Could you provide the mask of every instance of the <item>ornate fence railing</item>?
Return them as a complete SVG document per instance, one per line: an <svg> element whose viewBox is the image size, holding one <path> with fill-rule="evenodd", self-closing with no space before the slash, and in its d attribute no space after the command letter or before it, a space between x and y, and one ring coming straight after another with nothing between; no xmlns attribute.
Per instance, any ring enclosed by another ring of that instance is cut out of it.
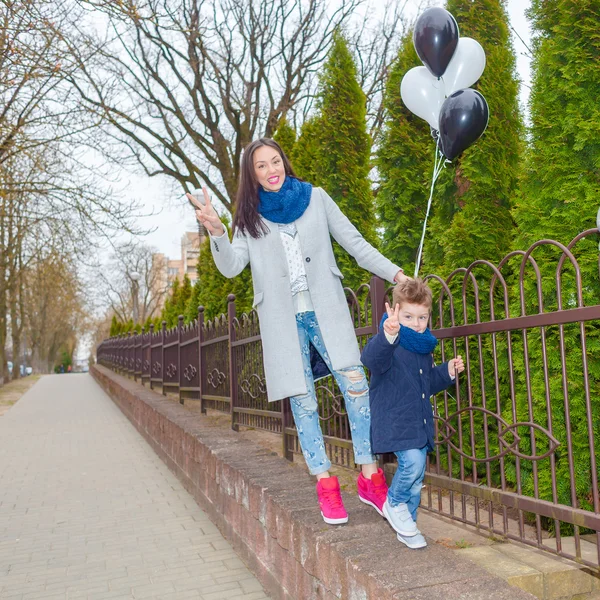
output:
<svg viewBox="0 0 600 600"><path fill-rule="evenodd" d="M525 252L512 252L497 265L478 260L466 268L457 269L446 278L427 276L434 293L431 329L440 341L433 358L439 362L461 353L467 367L453 388L433 398L437 436L436 449L428 461L423 508L507 538L518 540L598 569L600 553L600 502L597 470L600 459L600 287L597 228L578 235L568 246L544 239ZM251 427L282 435L283 453L289 459L301 451L287 400L267 403L257 312L236 316L234 296L229 296L228 314L206 322L201 307L196 321L185 326L181 317L176 328L111 338L101 343L97 350L98 362L165 393L177 394L181 402L196 401L203 412L210 408L230 415L232 428ZM351 436L341 394L331 376L317 383L319 411L328 454L334 464L353 468ZM377 277L355 291L346 290L360 346L375 332L391 290Z"/></svg>
<svg viewBox="0 0 600 600"><path fill-rule="evenodd" d="M227 314L206 322L204 318L204 309L200 306L197 319L185 326L180 315L177 327L167 330L165 321L157 332L151 324L150 331L113 337L102 342L97 349L98 362L165 394L176 394L183 405L186 400L198 403L203 413L210 409L231 415L232 428L238 430L240 426L256 428L283 435L283 449L287 458L300 451L297 435L289 407L289 400L273 402L267 400L258 317L255 310L237 317L235 305L235 296L229 295ZM348 423L342 397L331 376L319 381L316 387L320 405L320 416L329 454L335 464L353 468L352 447ZM369 285L365 284L357 291L347 290L348 297L358 339L362 345L374 332L383 312L385 287L381 279L373 278Z"/></svg>

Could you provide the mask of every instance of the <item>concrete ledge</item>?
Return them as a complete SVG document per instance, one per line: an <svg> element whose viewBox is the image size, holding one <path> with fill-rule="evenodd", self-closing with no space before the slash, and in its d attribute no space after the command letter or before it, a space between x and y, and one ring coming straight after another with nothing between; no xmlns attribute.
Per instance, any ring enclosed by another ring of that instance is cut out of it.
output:
<svg viewBox="0 0 600 600"><path fill-rule="evenodd" d="M353 496L343 495L351 522L344 526L328 526L321 519L313 479L283 459L248 441L229 429L211 426L210 421L148 389L101 366L93 366L91 374L175 474L252 570L272 597L279 599L417 600L422 599L507 600L532 599L530 595L446 548L432 543L426 550L411 551L398 542L387 522Z"/></svg>
<svg viewBox="0 0 600 600"><path fill-rule="evenodd" d="M523 545L510 543L497 543L487 547L475 547L462 550L460 552L484 568L489 572L504 579L509 583L527 591L542 600L577 600L597 597L600 585L596 574L572 561L557 557Z"/></svg>

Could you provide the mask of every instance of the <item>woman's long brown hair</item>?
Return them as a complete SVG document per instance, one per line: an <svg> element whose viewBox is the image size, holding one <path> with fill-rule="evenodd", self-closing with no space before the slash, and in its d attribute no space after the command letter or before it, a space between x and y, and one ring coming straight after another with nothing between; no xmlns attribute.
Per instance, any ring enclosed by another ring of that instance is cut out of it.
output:
<svg viewBox="0 0 600 600"><path fill-rule="evenodd" d="M277 142L269 138L261 138L250 143L245 149L242 157L238 189L236 197L236 205L233 223L233 230L242 233L247 232L252 238L259 238L268 231L258 212L259 197L258 190L259 185L256 179L253 159L254 151L263 146L268 146L276 150L281 156L284 166L286 176L297 177L289 160Z"/></svg>

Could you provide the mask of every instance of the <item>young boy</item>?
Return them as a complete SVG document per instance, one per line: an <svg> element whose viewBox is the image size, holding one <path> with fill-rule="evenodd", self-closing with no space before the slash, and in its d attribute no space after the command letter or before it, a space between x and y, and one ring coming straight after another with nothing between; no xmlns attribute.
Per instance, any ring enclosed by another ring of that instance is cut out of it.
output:
<svg viewBox="0 0 600 600"><path fill-rule="evenodd" d="M427 543L416 526L417 508L420 503L422 483L424 477L427 452L434 450L434 435L433 412L430 397L451 385L456 375L465 369L461 356L434 367L432 353L438 341L427 328L432 304L432 292L421 279L410 279L396 285L393 292L393 311L386 302L387 315L383 317L378 334L369 340L362 353L361 361L370 371L371 444L374 454L394 452L398 460L398 466L383 506L383 514L396 532L398 540L413 549L426 547Z"/></svg>

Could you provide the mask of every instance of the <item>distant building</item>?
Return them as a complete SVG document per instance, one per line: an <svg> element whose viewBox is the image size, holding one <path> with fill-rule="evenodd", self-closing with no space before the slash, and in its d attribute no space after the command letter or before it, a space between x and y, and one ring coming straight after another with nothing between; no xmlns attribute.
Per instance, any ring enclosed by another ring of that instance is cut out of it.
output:
<svg viewBox="0 0 600 600"><path fill-rule="evenodd" d="M197 231L189 232L185 232L181 239L181 256L177 259L170 259L165 254L159 253L152 254L152 268L156 276L152 278L154 290L157 294L171 286L176 277L181 283L186 273L193 286L198 279L197 268L201 244L203 243L206 234L203 229L201 234ZM167 297L163 295L163 300L158 309L160 311Z"/></svg>

